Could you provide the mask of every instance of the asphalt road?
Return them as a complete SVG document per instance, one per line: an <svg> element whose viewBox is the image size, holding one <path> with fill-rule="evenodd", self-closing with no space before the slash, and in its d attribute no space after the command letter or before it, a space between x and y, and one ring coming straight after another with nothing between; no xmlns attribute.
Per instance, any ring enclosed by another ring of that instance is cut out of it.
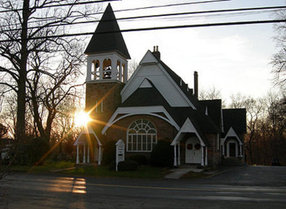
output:
<svg viewBox="0 0 286 209"><path fill-rule="evenodd" d="M174 180L157 180L113 178L88 178L45 175L17 174L11 175L0 182L0 208L19 208L23 209L44 208L94 208L98 209L103 208L129 208L133 209L150 208L162 208L167 209L186 208L215 208L242 209L249 208L253 209L257 208L261 209L265 208L278 209L286 209L286 167L254 167L248 166L225 170L223 173L210 178L195 180L188 179Z"/></svg>

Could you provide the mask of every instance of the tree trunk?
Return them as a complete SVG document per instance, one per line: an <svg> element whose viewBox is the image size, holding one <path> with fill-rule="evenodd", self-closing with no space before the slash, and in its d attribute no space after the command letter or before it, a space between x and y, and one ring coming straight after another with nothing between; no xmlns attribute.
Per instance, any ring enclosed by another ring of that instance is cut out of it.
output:
<svg viewBox="0 0 286 209"><path fill-rule="evenodd" d="M25 116L26 94L26 87L27 65L28 54L27 45L27 32L28 28L29 8L29 1L31 0L24 0L23 3L23 9L22 13L23 17L22 27L21 40L21 56L20 67L18 84L17 99L17 113L16 134L16 139L17 141L22 140L25 138Z"/></svg>

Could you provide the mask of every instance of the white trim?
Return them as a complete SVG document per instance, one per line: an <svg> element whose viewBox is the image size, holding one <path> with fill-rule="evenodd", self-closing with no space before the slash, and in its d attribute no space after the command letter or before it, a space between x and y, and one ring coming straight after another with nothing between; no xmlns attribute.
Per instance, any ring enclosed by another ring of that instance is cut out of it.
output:
<svg viewBox="0 0 286 209"><path fill-rule="evenodd" d="M83 163L86 163L86 147L84 143L83 146Z"/></svg>
<svg viewBox="0 0 286 209"><path fill-rule="evenodd" d="M208 150L206 145L205 148L205 166L208 166Z"/></svg>
<svg viewBox="0 0 286 209"><path fill-rule="evenodd" d="M98 146L102 146L102 145L99 139L91 127L88 126L87 129L85 127L83 130L77 138L75 142L74 141L74 146L77 146L75 145L80 144L79 141L79 140L83 133L84 134L90 134L94 135L97 141L98 145Z"/></svg>
<svg viewBox="0 0 286 209"><path fill-rule="evenodd" d="M236 152L235 157L242 157L243 155L241 154L242 152L243 143L236 133L232 127L231 126L227 133L225 137L223 139L222 137L221 143L223 146L223 154L225 157L229 157L229 143L235 143L235 148ZM237 140L233 140L229 141L225 144L227 138L230 138L228 137L232 137L236 139ZM226 146L226 151L225 149Z"/></svg>
<svg viewBox="0 0 286 209"><path fill-rule="evenodd" d="M138 120L134 120L129 126L126 133L126 145L127 143L126 151L129 152L152 152L153 148L153 144L157 144L157 130L153 123L151 121L144 119L136 119ZM145 150L143 150L143 139L144 137L142 136L145 136ZM133 147L134 141L135 138L136 140L136 146L135 150ZM156 133L148 133L148 130L152 130ZM140 137L140 143L141 147L139 147L139 135ZM129 132L133 130L136 133L131 133ZM145 133L138 132L141 130L145 131L143 132ZM129 144L131 144L131 149L129 149ZM150 139L150 144L149 144L148 143L148 139ZM131 137L131 141L129 141L129 137ZM142 122L144 121L148 122L146 123ZM149 146L150 145L150 149L148 149ZM142 125L143 123L143 127Z"/></svg>
<svg viewBox="0 0 286 209"><path fill-rule="evenodd" d="M103 108L104 102L104 100L102 100L101 103L101 112L105 111L104 110Z"/></svg>
<svg viewBox="0 0 286 209"><path fill-rule="evenodd" d="M178 148L178 166L182 165L181 164L181 161L180 163L181 159L181 155L180 148L180 144L179 142L177 146Z"/></svg>
<svg viewBox="0 0 286 209"><path fill-rule="evenodd" d="M172 142L171 145L174 146L174 145L179 143L180 139L180 135L183 133L195 133L198 138L200 142L201 146L206 146L202 139L198 133L194 126L189 118L187 118L183 125Z"/></svg>
<svg viewBox="0 0 286 209"><path fill-rule="evenodd" d="M90 163L90 148L88 143L87 150L87 163Z"/></svg>
<svg viewBox="0 0 286 209"><path fill-rule="evenodd" d="M176 147L178 146L174 145L174 165L176 168L177 164L177 158Z"/></svg>
<svg viewBox="0 0 286 209"><path fill-rule="evenodd" d="M101 145L100 145L98 149L98 165L101 165L102 154Z"/></svg>
<svg viewBox="0 0 286 209"><path fill-rule="evenodd" d="M171 106L182 107L186 107L184 106L190 107L195 110L196 110L196 108L182 90L179 86L171 77L164 68L157 60L149 49L141 61L140 64L133 74L124 87L121 92L122 99L122 103L123 102L129 98L133 93L134 92L139 88L142 81L146 78L147 78L151 81L166 100ZM174 92L176 92L179 97L182 98L182 104L177 103L171 100L169 93L166 89L158 88L158 86L156 86L156 82L152 79L159 76L157 75L149 75L139 76L137 75L145 65L153 65L160 69L163 75L159 75L160 76L164 77L169 81L171 85L175 90ZM134 84L134 89L133 87Z"/></svg>
<svg viewBox="0 0 286 209"><path fill-rule="evenodd" d="M76 159L76 164L79 164L80 160L79 162L79 144L76 145L77 149L75 150L77 150Z"/></svg>
<svg viewBox="0 0 286 209"><path fill-rule="evenodd" d="M201 166L204 166L204 162L205 164L204 159L204 147L206 146L201 146Z"/></svg>
<svg viewBox="0 0 286 209"><path fill-rule="evenodd" d="M237 139L239 143L239 145L243 145L243 143L236 133L232 127L230 127L230 129L228 131L226 135L222 140L222 144L224 145L225 144L225 140L229 137L233 137Z"/></svg>
<svg viewBox="0 0 286 209"><path fill-rule="evenodd" d="M208 107L206 105L205 114L206 115L208 116Z"/></svg>
<svg viewBox="0 0 286 209"><path fill-rule="evenodd" d="M120 120L127 117L135 115L149 115L160 118L164 120L173 126L178 130L179 130L179 126L178 125L166 110L163 106L146 106L142 107L138 106L140 107L119 107L113 114L102 130L102 134L104 134L107 130L110 127L115 123ZM158 114L159 113L163 113L165 114L167 118L164 117ZM117 118L116 118L119 114L121 114L123 115Z"/></svg>
<svg viewBox="0 0 286 209"><path fill-rule="evenodd" d="M141 83L139 87L140 88L151 88L152 86L149 81L145 78Z"/></svg>

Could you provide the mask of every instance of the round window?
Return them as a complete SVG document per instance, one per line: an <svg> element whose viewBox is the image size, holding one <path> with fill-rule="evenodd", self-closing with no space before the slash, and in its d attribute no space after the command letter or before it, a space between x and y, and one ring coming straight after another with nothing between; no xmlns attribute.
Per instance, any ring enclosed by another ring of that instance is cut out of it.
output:
<svg viewBox="0 0 286 209"><path fill-rule="evenodd" d="M195 149L199 150L201 147L202 146L198 143L196 144L195 145Z"/></svg>
<svg viewBox="0 0 286 209"><path fill-rule="evenodd" d="M192 144L187 144L187 148L188 150L192 150L193 148Z"/></svg>

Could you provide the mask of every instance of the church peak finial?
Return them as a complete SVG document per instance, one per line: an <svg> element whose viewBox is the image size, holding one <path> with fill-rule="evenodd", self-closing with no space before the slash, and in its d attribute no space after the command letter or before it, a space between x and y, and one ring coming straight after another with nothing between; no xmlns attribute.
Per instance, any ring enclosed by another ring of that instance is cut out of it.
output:
<svg viewBox="0 0 286 209"><path fill-rule="evenodd" d="M118 24L112 8L110 3L109 3L104 12L101 19L98 24L94 34L93 35L85 51L85 54L94 54L110 52L116 52L127 59L130 59L130 56Z"/></svg>

